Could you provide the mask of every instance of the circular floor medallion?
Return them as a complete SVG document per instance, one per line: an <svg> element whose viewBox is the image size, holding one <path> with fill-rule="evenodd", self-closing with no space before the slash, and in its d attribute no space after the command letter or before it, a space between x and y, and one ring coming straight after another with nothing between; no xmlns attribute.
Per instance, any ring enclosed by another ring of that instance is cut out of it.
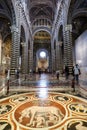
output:
<svg viewBox="0 0 87 130"><path fill-rule="evenodd" d="M44 101L37 100L33 100L33 101L25 103L21 105L15 110L14 117L17 122L19 122L19 124L20 124L25 127L25 126L31 128L46 128L53 127L57 125L57 126L61 124L64 120L66 114L66 110L65 109L61 104L48 100L42 100Z"/></svg>
<svg viewBox="0 0 87 130"><path fill-rule="evenodd" d="M54 99L59 101L63 102L67 101L66 102L71 99L68 98L68 97L60 95L56 96L55 95Z"/></svg>
<svg viewBox="0 0 87 130"><path fill-rule="evenodd" d="M19 96L12 98L12 102L13 102L17 103L26 101L28 98L27 96Z"/></svg>
<svg viewBox="0 0 87 130"><path fill-rule="evenodd" d="M83 114L87 115L87 103L86 105L83 103L84 104L80 103L76 102L78 103L73 103L69 105L69 109L75 113L83 115L85 115Z"/></svg>
<svg viewBox="0 0 87 130"><path fill-rule="evenodd" d="M3 104L1 105L0 106L0 115L7 114L5 113L9 112L12 108L13 107L7 104Z"/></svg>

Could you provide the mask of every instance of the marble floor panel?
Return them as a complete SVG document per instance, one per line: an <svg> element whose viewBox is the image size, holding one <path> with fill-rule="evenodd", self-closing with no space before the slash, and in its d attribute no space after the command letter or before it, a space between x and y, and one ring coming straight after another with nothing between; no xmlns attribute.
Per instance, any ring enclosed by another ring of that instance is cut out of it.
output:
<svg viewBox="0 0 87 130"><path fill-rule="evenodd" d="M35 92L15 94L16 95L9 96L0 100L0 130L87 130L87 100L83 99L79 97L61 93L53 92L46 92L40 91L42 92Z"/></svg>
<svg viewBox="0 0 87 130"><path fill-rule="evenodd" d="M21 80L21 84L17 82L19 81L13 83L9 85L9 92L10 93L6 94L7 90L7 87L5 83L5 79L3 78L1 87L0 88L0 130L87 130L87 100L83 98L80 97L82 97L77 89L81 89L81 86L79 86L75 85L75 91L73 92L72 93L73 89L71 86L71 80L70 78L66 81L64 77L60 77L60 80L58 81L55 76L51 75L42 74L40 77L38 75L34 75L34 77L31 77L31 80L27 79L25 80L22 76ZM82 93L87 93L84 89L85 92Z"/></svg>

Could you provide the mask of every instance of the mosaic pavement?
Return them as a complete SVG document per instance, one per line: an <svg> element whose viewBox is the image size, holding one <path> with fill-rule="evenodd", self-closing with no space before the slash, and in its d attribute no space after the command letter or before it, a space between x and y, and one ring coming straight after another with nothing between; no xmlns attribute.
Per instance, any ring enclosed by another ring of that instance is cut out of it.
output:
<svg viewBox="0 0 87 130"><path fill-rule="evenodd" d="M33 93L26 93L14 95L0 100L0 130L87 130L87 100L74 96L73 96L66 94L60 93L46 92L48 93L40 92L35 93L31 92Z"/></svg>

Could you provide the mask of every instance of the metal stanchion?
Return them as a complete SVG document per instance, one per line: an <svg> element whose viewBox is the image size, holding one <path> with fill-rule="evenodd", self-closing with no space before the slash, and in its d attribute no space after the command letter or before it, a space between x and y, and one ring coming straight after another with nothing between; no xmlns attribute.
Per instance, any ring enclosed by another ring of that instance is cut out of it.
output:
<svg viewBox="0 0 87 130"><path fill-rule="evenodd" d="M72 89L73 87L73 92L75 92L75 78L73 78L71 84Z"/></svg>
<svg viewBox="0 0 87 130"><path fill-rule="evenodd" d="M6 93L8 96L9 92L9 78L7 81L7 93Z"/></svg>

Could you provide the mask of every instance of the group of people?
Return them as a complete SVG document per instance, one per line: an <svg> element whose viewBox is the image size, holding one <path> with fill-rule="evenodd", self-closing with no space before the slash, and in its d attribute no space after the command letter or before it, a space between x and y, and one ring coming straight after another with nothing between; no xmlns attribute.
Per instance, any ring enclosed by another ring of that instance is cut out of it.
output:
<svg viewBox="0 0 87 130"><path fill-rule="evenodd" d="M74 65L76 66L73 66L72 70L73 80L75 80L78 85L79 83L79 76L81 73L80 69L78 64ZM65 74L66 81L69 77L69 67L67 66L66 65L63 73ZM60 73L58 69L56 72L56 76L59 81L59 75Z"/></svg>

